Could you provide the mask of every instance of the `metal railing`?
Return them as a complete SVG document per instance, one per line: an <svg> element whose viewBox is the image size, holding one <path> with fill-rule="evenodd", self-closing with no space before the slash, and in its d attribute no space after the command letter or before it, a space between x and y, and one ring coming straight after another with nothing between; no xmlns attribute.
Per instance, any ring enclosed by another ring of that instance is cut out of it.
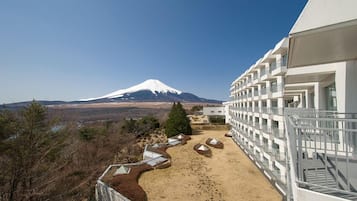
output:
<svg viewBox="0 0 357 201"><path fill-rule="evenodd" d="M295 174L289 179L290 183L290 188L292 188L292 182L296 182L298 187L311 190L317 192L353 200L357 199L357 118L357 114L340 113L325 111L320 111L309 109L285 108L285 123L287 132L289 155L289 167Z"/></svg>

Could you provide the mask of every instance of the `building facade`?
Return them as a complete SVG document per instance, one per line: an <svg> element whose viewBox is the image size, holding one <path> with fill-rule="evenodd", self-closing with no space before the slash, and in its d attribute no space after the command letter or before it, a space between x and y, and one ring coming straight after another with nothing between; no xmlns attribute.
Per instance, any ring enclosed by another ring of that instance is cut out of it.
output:
<svg viewBox="0 0 357 201"><path fill-rule="evenodd" d="M357 1L349 0L343 0L339 2L331 0L309 0L290 33L289 37L284 38L250 67L231 84L229 108L230 121L234 141L240 146L249 157L284 196L289 200L357 200L357 100L357 35L357 15L352 8L357 7Z"/></svg>
<svg viewBox="0 0 357 201"><path fill-rule="evenodd" d="M286 165L286 143L284 125L284 108L290 104L298 103L284 96L285 78L287 71L288 38L284 38L271 50L270 50L260 59L244 73L233 82L230 89L231 98L230 111L233 139L240 145L244 147L247 153L252 160L256 161L257 166L264 169L264 174L269 178L273 179L277 188L284 194L286 193L285 187L287 182Z"/></svg>

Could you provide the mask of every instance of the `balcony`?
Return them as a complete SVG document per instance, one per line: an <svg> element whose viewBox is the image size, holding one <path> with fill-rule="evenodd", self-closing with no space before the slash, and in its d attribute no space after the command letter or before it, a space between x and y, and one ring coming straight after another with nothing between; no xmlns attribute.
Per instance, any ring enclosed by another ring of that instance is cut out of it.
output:
<svg viewBox="0 0 357 201"><path fill-rule="evenodd" d="M260 82L261 82L260 77L259 78L258 74L255 74L253 77L253 83L252 81L253 85L254 85Z"/></svg>
<svg viewBox="0 0 357 201"><path fill-rule="evenodd" d="M253 125L253 126L256 130L260 130L260 126L261 127L259 123L260 122L255 122Z"/></svg>
<svg viewBox="0 0 357 201"><path fill-rule="evenodd" d="M264 74L261 74L261 80L264 81L267 79L271 78L271 74L270 71L266 71L268 72L264 71Z"/></svg>
<svg viewBox="0 0 357 201"><path fill-rule="evenodd" d="M271 129L271 132L274 136L275 137L279 139L285 139L285 133L284 129L281 129L274 127Z"/></svg>
<svg viewBox="0 0 357 201"><path fill-rule="evenodd" d="M276 147L272 149L272 154L274 157L276 161L283 162L285 163L286 159L286 153L284 152L280 152L279 148L276 148Z"/></svg>
<svg viewBox="0 0 357 201"><path fill-rule="evenodd" d="M276 62L272 62L270 65L270 72L271 72L277 68L277 63Z"/></svg>
<svg viewBox="0 0 357 201"><path fill-rule="evenodd" d="M293 175L290 188L293 188L292 193L302 188L307 193L314 191L330 198L335 196L337 201L343 198L349 200L357 200L357 176L356 172L357 166L357 141L352 139L357 139L357 113L341 113L299 109L288 108L285 112L285 121L288 134L286 135L289 148L289 167ZM331 140L330 138L333 133L338 134L340 138L345 140Z"/></svg>
<svg viewBox="0 0 357 201"><path fill-rule="evenodd" d="M268 127L267 124L263 124L261 125L260 126L260 130L264 131L262 132L267 132L268 131Z"/></svg>
<svg viewBox="0 0 357 201"><path fill-rule="evenodd" d="M264 168L264 169L269 170L270 170L269 163L269 161L268 160L263 158L262 160L262 164Z"/></svg>
<svg viewBox="0 0 357 201"><path fill-rule="evenodd" d="M247 97L248 99L252 97L252 93L251 92L247 94Z"/></svg>
<svg viewBox="0 0 357 201"><path fill-rule="evenodd" d="M281 61L281 63L280 61L276 67L275 65L275 68L271 70L271 74L272 76L276 76L283 75L285 72L286 74L287 68L287 63L286 59L285 62L283 58Z"/></svg>
<svg viewBox="0 0 357 201"><path fill-rule="evenodd" d="M269 111L267 107L265 106L266 107L261 107L260 110L261 114L262 113L268 114L268 110Z"/></svg>
<svg viewBox="0 0 357 201"><path fill-rule="evenodd" d="M273 168L275 169L271 171L273 175L276 179L281 180L281 171L278 169Z"/></svg>
<svg viewBox="0 0 357 201"><path fill-rule="evenodd" d="M266 76L266 72L265 68L262 68L260 72L260 77L262 78L265 74Z"/></svg>
<svg viewBox="0 0 357 201"><path fill-rule="evenodd" d="M268 113L270 114L277 115L282 115L280 116L284 115L284 108L272 107L268 109Z"/></svg>
<svg viewBox="0 0 357 201"><path fill-rule="evenodd" d="M272 84L270 88L271 92L274 93L280 91L281 91L281 85L279 84L278 86L275 82L275 84Z"/></svg>
<svg viewBox="0 0 357 201"><path fill-rule="evenodd" d="M254 95L255 96L259 96L258 90L254 90L253 96Z"/></svg>
<svg viewBox="0 0 357 201"><path fill-rule="evenodd" d="M260 95L266 95L267 93L267 92L266 88L261 88L260 93Z"/></svg>
<svg viewBox="0 0 357 201"><path fill-rule="evenodd" d="M273 151L271 147L266 143L263 143L262 147L264 151L264 152L269 153L273 153Z"/></svg>
<svg viewBox="0 0 357 201"><path fill-rule="evenodd" d="M255 139L253 135L249 135L248 137L253 143L255 140Z"/></svg>

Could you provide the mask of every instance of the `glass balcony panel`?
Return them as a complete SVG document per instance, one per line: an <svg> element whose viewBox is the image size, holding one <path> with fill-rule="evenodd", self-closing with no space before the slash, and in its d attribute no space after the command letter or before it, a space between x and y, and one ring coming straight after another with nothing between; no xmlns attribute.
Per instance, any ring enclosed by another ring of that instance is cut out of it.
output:
<svg viewBox="0 0 357 201"><path fill-rule="evenodd" d="M270 72L271 72L277 68L277 64L274 60L270 65Z"/></svg>
<svg viewBox="0 0 357 201"><path fill-rule="evenodd" d="M266 88L261 88L260 93L261 91L261 95L265 95L266 93Z"/></svg>

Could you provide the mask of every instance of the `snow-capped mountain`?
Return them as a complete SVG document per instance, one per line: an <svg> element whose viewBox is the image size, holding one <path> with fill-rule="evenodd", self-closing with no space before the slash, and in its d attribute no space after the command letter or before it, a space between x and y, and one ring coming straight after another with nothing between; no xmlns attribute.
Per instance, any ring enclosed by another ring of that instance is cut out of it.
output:
<svg viewBox="0 0 357 201"><path fill-rule="evenodd" d="M100 97L95 98L83 99L80 101L89 101L101 99L106 99L104 98L111 99L123 97L126 94L134 93L140 91L150 91L154 94L163 93L170 93L181 94L182 92L178 90L168 86L160 81L158 80L153 79L149 79L137 85L130 87L126 89L121 89L108 94Z"/></svg>
<svg viewBox="0 0 357 201"><path fill-rule="evenodd" d="M158 80L153 79L149 79L137 85L130 87L126 89L121 89L105 95L95 98L82 99L79 101L86 102L114 102L137 101L142 101L140 102L149 101L170 101L193 102L204 102L219 103L220 101L204 99L190 93L186 93L171 87L165 84Z"/></svg>

